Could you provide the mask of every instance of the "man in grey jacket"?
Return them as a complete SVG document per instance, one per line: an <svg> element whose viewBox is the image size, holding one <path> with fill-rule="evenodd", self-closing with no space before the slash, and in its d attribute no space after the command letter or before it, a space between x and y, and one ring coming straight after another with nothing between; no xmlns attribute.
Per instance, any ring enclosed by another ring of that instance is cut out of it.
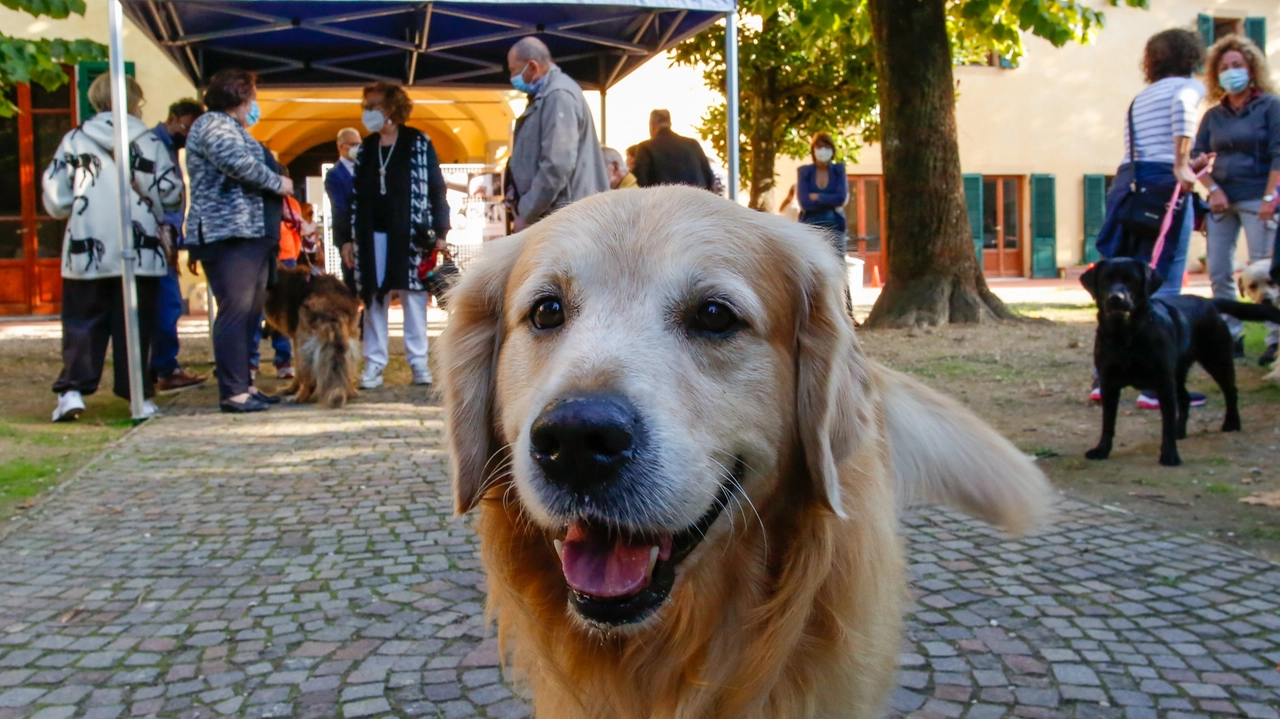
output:
<svg viewBox="0 0 1280 719"><path fill-rule="evenodd" d="M610 188L593 119L579 85L555 64L546 45L534 37L525 37L510 49L507 57L513 86L529 95L529 103L516 123L505 183L506 201L514 210L517 231L569 203Z"/></svg>

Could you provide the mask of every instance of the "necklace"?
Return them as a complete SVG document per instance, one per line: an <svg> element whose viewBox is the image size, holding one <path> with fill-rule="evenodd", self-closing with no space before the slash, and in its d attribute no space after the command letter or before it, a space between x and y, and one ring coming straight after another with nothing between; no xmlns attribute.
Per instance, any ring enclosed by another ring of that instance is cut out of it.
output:
<svg viewBox="0 0 1280 719"><path fill-rule="evenodd" d="M386 182L386 168L394 151L398 137L393 142L384 158L382 152L382 146L378 146L379 161L380 165L379 171L380 175L380 191L382 195L387 195Z"/></svg>

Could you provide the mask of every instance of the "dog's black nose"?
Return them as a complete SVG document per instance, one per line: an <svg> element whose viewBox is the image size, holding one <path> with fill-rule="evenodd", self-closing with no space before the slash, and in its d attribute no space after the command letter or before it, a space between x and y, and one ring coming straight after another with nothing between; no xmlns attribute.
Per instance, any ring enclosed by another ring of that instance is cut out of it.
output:
<svg viewBox="0 0 1280 719"><path fill-rule="evenodd" d="M614 480L632 458L640 430L640 421L636 409L625 397L612 394L588 394L557 399L546 406L531 426L531 454L548 480L578 491Z"/></svg>

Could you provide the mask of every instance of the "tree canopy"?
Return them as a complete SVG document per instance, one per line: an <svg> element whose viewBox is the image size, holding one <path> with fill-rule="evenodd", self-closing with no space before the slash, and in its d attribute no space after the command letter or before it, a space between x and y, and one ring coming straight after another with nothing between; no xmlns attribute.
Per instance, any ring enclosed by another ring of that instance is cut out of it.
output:
<svg viewBox="0 0 1280 719"><path fill-rule="evenodd" d="M750 189L750 206L759 208L772 187L776 154L798 157L807 155L811 136L820 131L831 133L840 151L850 151L860 146L868 133L874 140L876 99L875 77L871 50L866 41L846 33L809 34L797 19L801 3L775 3L760 14L746 8L740 13L739 40L740 125L743 136L740 170ZM701 67L706 85L723 89L726 80L725 27L718 26L679 45L674 52L675 64ZM721 158L726 158L726 105L722 100L703 117L699 132L710 141Z"/></svg>
<svg viewBox="0 0 1280 719"><path fill-rule="evenodd" d="M862 145L879 140L878 92L867 0L745 0L739 12L740 172L750 191L750 207L762 209L772 188L776 156L805 157L810 137L819 130L832 133L841 155L854 155ZM1026 34L1042 37L1054 45L1090 41L1105 24L1104 13L1074 0L930 0L945 3L950 52L955 65L984 60L992 52L1014 64L1023 56ZM675 64L700 67L707 86L722 92L725 85L724 26L717 26L675 48ZM703 117L699 131L726 161L726 103L720 102ZM1147 0L1123 0L1127 5L1146 8ZM1114 7L1120 0L1105 0Z"/></svg>
<svg viewBox="0 0 1280 719"><path fill-rule="evenodd" d="M59 39L19 39L0 32L0 117L11 117L18 111L10 91L16 84L34 83L52 92L69 80L62 66L86 60L104 60L108 56L105 45L86 39L67 40ZM82 16L86 9L85 0L0 0L1 6L37 17L45 16L54 19L64 19L73 14Z"/></svg>

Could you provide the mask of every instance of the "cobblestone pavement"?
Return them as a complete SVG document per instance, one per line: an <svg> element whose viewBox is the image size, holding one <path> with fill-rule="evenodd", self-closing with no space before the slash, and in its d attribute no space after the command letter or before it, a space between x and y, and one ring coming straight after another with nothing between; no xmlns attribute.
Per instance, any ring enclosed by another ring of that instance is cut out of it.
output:
<svg viewBox="0 0 1280 719"><path fill-rule="evenodd" d="M250 418L203 414L167 417L139 428L0 539L0 719L90 717L523 717L528 709L501 680L496 651L482 624L484 586L468 524L451 520L439 409L425 404L362 401L340 412L284 407ZM916 591L892 714L920 717L1176 717L1217 714L1276 717L1280 684L1280 568L1234 550L1161 530L1104 509L1069 501L1056 528L1040 537L1005 543L989 528L934 510L907 519Z"/></svg>

